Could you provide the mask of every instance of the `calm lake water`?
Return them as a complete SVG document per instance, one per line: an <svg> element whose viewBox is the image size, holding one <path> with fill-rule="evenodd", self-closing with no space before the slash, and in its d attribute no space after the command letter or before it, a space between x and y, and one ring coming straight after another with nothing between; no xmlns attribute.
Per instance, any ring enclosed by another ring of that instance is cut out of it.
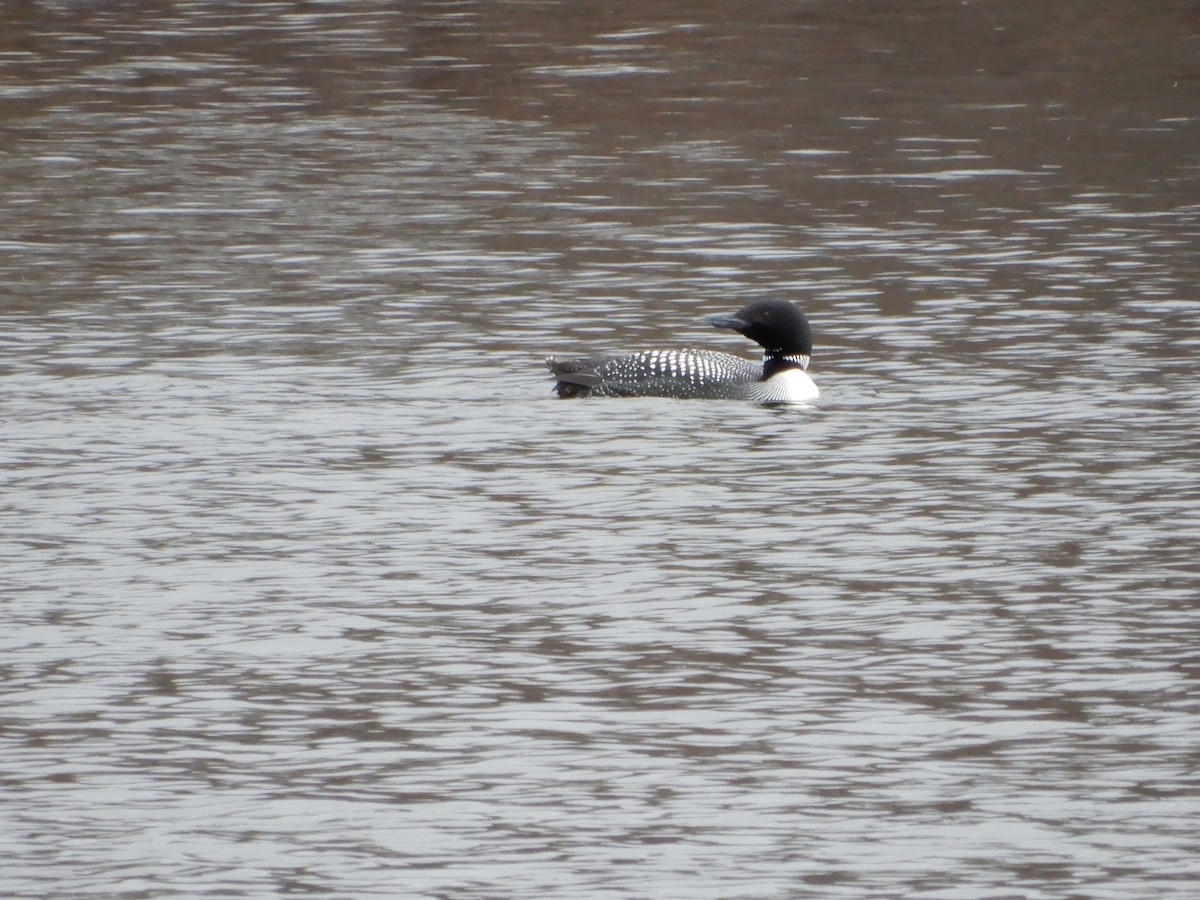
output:
<svg viewBox="0 0 1200 900"><path fill-rule="evenodd" d="M0 894L11 898L328 897L495 898L1191 897L1200 874L1200 81L1200 16L1194 2L794 2L611 4L517 2L119 4L28 0L0 13L0 523L0 841ZM544 355L698 345L755 356L756 347L697 321L770 296L798 301L813 321L819 404L772 410L734 402L553 399Z"/></svg>

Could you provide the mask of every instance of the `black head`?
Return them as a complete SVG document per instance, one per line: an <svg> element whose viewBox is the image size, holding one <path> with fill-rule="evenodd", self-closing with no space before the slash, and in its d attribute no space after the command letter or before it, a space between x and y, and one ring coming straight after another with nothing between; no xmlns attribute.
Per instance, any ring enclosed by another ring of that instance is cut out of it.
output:
<svg viewBox="0 0 1200 900"><path fill-rule="evenodd" d="M809 323L801 310L789 301L771 300L751 303L731 316L710 316L704 320L716 327L730 328L757 342L772 356L795 356L807 358L812 356L812 338Z"/></svg>

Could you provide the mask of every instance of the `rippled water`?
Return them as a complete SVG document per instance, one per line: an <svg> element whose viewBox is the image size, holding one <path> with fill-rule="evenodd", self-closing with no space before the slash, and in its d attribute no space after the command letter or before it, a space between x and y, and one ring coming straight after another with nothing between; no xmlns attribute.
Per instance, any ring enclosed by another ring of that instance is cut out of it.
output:
<svg viewBox="0 0 1200 900"><path fill-rule="evenodd" d="M1200 873L1198 630L1200 255L1200 25L1190 3L1100 5L805 3L725 7L667 2L639 12L546 3L292 4L184 3L164 11L65 1L15 7L0 38L0 380L3 384L0 707L0 892L11 897L337 896L472 897L1187 897ZM814 322L819 405L784 409L660 399L555 401L543 355L693 344L752 352L697 319L770 295L798 300Z"/></svg>

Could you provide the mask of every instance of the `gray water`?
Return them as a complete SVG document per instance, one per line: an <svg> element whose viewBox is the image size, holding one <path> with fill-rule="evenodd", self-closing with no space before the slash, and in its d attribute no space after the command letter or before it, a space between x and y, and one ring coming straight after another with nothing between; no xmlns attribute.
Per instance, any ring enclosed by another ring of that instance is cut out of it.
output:
<svg viewBox="0 0 1200 900"><path fill-rule="evenodd" d="M1200 333L1200 22L1193 3L867 2L588 4L529 2L127 5L59 1L6 6L0 36L0 589L0 838L4 897L680 897L1190 897L1200 876L1199 405L1195 369ZM543 355L690 345L754 354L745 341L696 320L777 295L800 302L813 321L819 404L785 409L698 400L553 400Z"/></svg>

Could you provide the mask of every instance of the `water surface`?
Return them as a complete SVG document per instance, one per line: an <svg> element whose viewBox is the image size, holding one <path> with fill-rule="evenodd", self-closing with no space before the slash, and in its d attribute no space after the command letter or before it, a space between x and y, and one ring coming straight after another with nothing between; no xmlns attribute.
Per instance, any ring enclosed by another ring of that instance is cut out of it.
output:
<svg viewBox="0 0 1200 900"><path fill-rule="evenodd" d="M1190 3L929 4L860 3L661 4L636 12L543 2L312 5L191 2L162 11L66 1L15 6L0 36L0 359L3 479L0 833L8 850L0 887L10 897L372 896L441 897L1188 897L1200 872L1197 643L1200 273L1200 24ZM775 295L799 301L814 323L820 403L795 409L653 399L557 402L540 362L543 355L687 345L752 352L697 320Z"/></svg>

